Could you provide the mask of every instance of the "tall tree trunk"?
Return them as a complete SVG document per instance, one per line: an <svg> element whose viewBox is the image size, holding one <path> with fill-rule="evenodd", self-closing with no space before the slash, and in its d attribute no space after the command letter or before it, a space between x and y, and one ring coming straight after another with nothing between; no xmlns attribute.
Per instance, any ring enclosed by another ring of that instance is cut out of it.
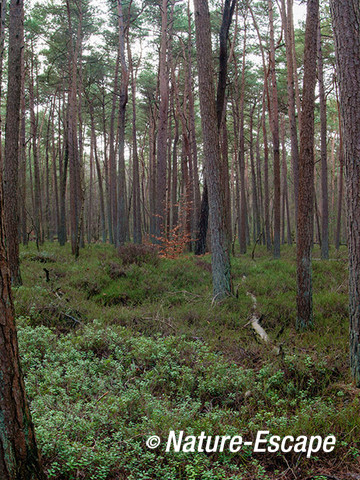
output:
<svg viewBox="0 0 360 480"><path fill-rule="evenodd" d="M149 172L148 176L149 188L149 228L150 238L152 242L155 242L156 232L156 172L157 168L156 163L156 133L155 135L156 127L156 112L150 106L149 134Z"/></svg>
<svg viewBox="0 0 360 480"><path fill-rule="evenodd" d="M78 90L77 73L79 54L81 48L82 36L82 12L80 3L78 12L78 24L75 44L71 43L71 50L69 54L70 88L69 95L67 136L68 140L69 166L70 188L70 215L71 237L71 244L72 254L77 258L79 254L82 219L82 200L81 177L81 160L79 152L78 134L77 127L78 118L77 97ZM70 2L66 0L67 6L69 30L73 33Z"/></svg>
<svg viewBox="0 0 360 480"><path fill-rule="evenodd" d="M216 103L216 112L219 132L223 116L225 105L226 82L227 78L228 51L227 46L229 31L236 3L236 0L225 0L220 34L219 70ZM198 255L204 254L206 247L206 237L207 231L203 228L208 225L208 220L202 216L209 216L208 203L208 188L206 184L206 173L200 212L199 225L199 234L197 244L194 251ZM226 166L223 158L223 180L225 188L225 201L228 206L225 213L226 217L227 234L230 248L231 240L231 217L228 169L228 161L226 157Z"/></svg>
<svg viewBox="0 0 360 480"><path fill-rule="evenodd" d="M24 382L21 370L15 322L15 317L10 284L10 274L8 266L5 244L4 211L2 188L0 187L0 318L0 374L1 378L0 391L0 476L1 480L45 480L36 443L34 429L26 396Z"/></svg>
<svg viewBox="0 0 360 480"><path fill-rule="evenodd" d="M213 80L213 72L210 17L207 0L194 0L195 12L196 40L198 62L199 90L204 149L204 156L206 163L206 174L209 193L209 206L211 233L213 289L214 299L219 300L229 294L231 290L230 281L230 272L231 274L229 247L226 230L226 223L224 192L221 175L222 171L220 153L218 124L216 111L215 92Z"/></svg>
<svg viewBox="0 0 360 480"><path fill-rule="evenodd" d="M60 157L60 150L59 145L57 151L56 149L55 140L54 135L55 137L54 126L54 114L52 120L52 169L53 201L52 217L53 221L53 235L58 235L59 229L59 220L60 216L59 209L58 181L57 174L58 176L57 169L57 164L56 160L59 155Z"/></svg>
<svg viewBox="0 0 360 480"><path fill-rule="evenodd" d="M339 166L340 164L338 179L338 191L337 214L336 226L335 237L335 246L336 250L339 250L341 241L341 231L342 219L343 197L343 192L344 176L343 172L344 168L344 155L343 151L342 138L340 142L338 157L339 159Z"/></svg>
<svg viewBox="0 0 360 480"><path fill-rule="evenodd" d="M218 126L221 137L221 155L223 170L222 178L223 178L225 193L225 207L226 223L229 246L231 245L231 201L230 196L229 173L226 116L226 90L228 70L228 45L229 31L236 3L236 0L225 0L223 10L222 22L219 37L220 41L219 50L219 68L216 101L216 107Z"/></svg>
<svg viewBox="0 0 360 480"><path fill-rule="evenodd" d="M25 96L25 92L24 77L23 75L22 82L21 109L20 153L20 194L19 196L21 203L20 207L21 211L21 233L22 241L23 245L28 245L27 224L26 199L26 132L26 115Z"/></svg>
<svg viewBox="0 0 360 480"><path fill-rule="evenodd" d="M335 203L335 152L336 134L332 136L331 143L331 209L332 213L334 211Z"/></svg>
<svg viewBox="0 0 360 480"><path fill-rule="evenodd" d="M269 186L269 179L268 156L268 147L267 134L265 112L265 96L263 102L262 125L263 132L264 152L264 206L265 228L265 233L267 250L271 252L271 247L270 220L270 216L269 207L270 203ZM267 81L267 79L264 80Z"/></svg>
<svg viewBox="0 0 360 480"><path fill-rule="evenodd" d="M321 40L321 31L320 22L319 20L318 31L318 77L319 85L320 107L321 133L321 199L322 197L321 205L322 213L321 217L322 223L321 234L321 259L329 259L329 224L328 201L328 183L327 152L327 129L326 106L326 100L323 76L323 62Z"/></svg>
<svg viewBox="0 0 360 480"><path fill-rule="evenodd" d="M291 150L291 161L293 173L294 187L295 222L297 226L298 202L299 165L299 156L298 139L296 118L294 80L294 68L292 51L293 47L292 24L292 16L293 0L287 0L287 15L286 13L285 0L281 0L282 8L282 20L285 33L287 72L287 84L288 106L288 112L290 124Z"/></svg>
<svg viewBox="0 0 360 480"><path fill-rule="evenodd" d="M33 160L34 182L34 223L37 246L41 243L41 190L40 181L39 152L37 139L38 135L37 126L37 120L35 112L34 101L34 53L32 50L31 55L31 60L29 80L29 104L30 114L31 132L32 146Z"/></svg>
<svg viewBox="0 0 360 480"><path fill-rule="evenodd" d="M194 98L193 89L194 89L192 71L192 42L191 27L190 0L189 0L187 10L189 32L187 42L187 84L188 100L189 116L190 130L189 134L190 142L191 154L193 166L193 215L192 226L194 241L198 236L198 222L201 203L200 187L198 167L198 162L197 141L196 137L195 114Z"/></svg>
<svg viewBox="0 0 360 480"><path fill-rule="evenodd" d="M6 241L12 285L21 285L22 282L20 273L19 260L19 236L18 232L19 226L18 184L19 168L19 151L20 117L21 90L23 70L24 26L24 11L23 0L11 0L10 7L8 70L7 106L6 115L5 142L5 156L3 182L4 188L4 198L5 220Z"/></svg>
<svg viewBox="0 0 360 480"><path fill-rule="evenodd" d="M343 138L345 154L346 195L348 214L348 240L349 262L349 305L350 327L350 363L352 375L357 387L360 387L360 188L359 184L360 172L360 39L359 35L360 21L360 3L350 0L331 0L330 2L333 25L335 36L335 47L339 85Z"/></svg>
<svg viewBox="0 0 360 480"><path fill-rule="evenodd" d="M6 10L7 0L0 0L0 171L3 172L2 139L2 116L1 112L2 102L2 92L3 70L4 48L5 34L5 30Z"/></svg>
<svg viewBox="0 0 360 480"><path fill-rule="evenodd" d="M302 329L313 327L312 292L311 251L312 246L313 230L314 195L314 117L316 73L317 39L319 0L309 0L307 4L307 13L305 39L304 74L303 95L303 104L301 119L299 181L298 239L297 250L297 328Z"/></svg>
<svg viewBox="0 0 360 480"><path fill-rule="evenodd" d="M245 172L245 145L244 122L245 85L245 71L246 65L245 60L246 54L247 26L245 17L244 24L244 40L242 56L241 92L240 93L240 119L239 142L239 169L240 177L239 175L240 185L240 218L239 233L240 253L245 255L247 248L246 230L247 210L246 195Z"/></svg>
<svg viewBox="0 0 360 480"><path fill-rule="evenodd" d="M25 387L21 371L15 322L15 316L11 293L11 279L15 285L21 284L18 251L18 208L17 204L18 192L18 172L20 125L20 103L22 80L23 20L24 13L22 0L11 0L10 7L8 84L6 127L4 185L7 192L7 205L4 207L2 186L0 185L0 342L0 425L0 477L4 480L45 480L36 444L34 430L25 393ZM1 30L3 26L5 8L4 1L1 5ZM4 213L5 207L7 214L6 226ZM5 243L7 243L8 255L6 251ZM8 259L12 263L9 269Z"/></svg>
<svg viewBox="0 0 360 480"><path fill-rule="evenodd" d="M63 159L60 155L60 166L59 170L60 178L60 217L58 238L60 246L64 246L67 240L66 215L66 193L67 175L69 160L69 151L68 142L66 138L63 153ZM64 135L67 137L67 134Z"/></svg>
<svg viewBox="0 0 360 480"><path fill-rule="evenodd" d="M109 231L110 243L117 245L119 241L117 237L118 233L117 223L118 219L117 210L118 180L116 163L115 142L115 123L118 94L118 89L120 61L120 50L118 52L115 69L114 82L111 113L110 118L109 145L108 174L108 188L109 198L108 202L109 208Z"/></svg>
<svg viewBox="0 0 360 480"><path fill-rule="evenodd" d="M105 206L104 196L103 181L101 167L98 155L97 143L95 127L94 110L93 106L89 98L87 98L88 102L90 115L91 125L91 141L93 145L94 151L95 166L97 175L98 183L99 194L100 212L100 222L101 226L102 242L105 243L106 241L106 229Z"/></svg>
<svg viewBox="0 0 360 480"><path fill-rule="evenodd" d="M131 72L131 81L132 103L132 127L133 149L133 237L134 243L141 244L142 242L141 217L140 181L138 152L136 122L136 75L132 61L131 49L129 39L127 43L128 48L129 68Z"/></svg>
<svg viewBox="0 0 360 480"><path fill-rule="evenodd" d="M53 225L51 211L50 187L51 183L50 162L51 136L51 131L52 119L54 115L55 104L56 100L56 92L51 103L49 115L47 124L45 155L45 216L44 214L45 220L46 236L47 240L53 241L54 230ZM55 161L55 158L52 160Z"/></svg>
<svg viewBox="0 0 360 480"><path fill-rule="evenodd" d="M287 178L287 166L286 157L285 134L285 116L282 116L281 125L281 134L282 156L283 182L283 197L284 213L283 211L284 222L285 224L285 217L286 215L287 233L287 241L288 245L292 245L291 230L291 226L289 206L289 200ZM284 231L284 224L283 229Z"/></svg>
<svg viewBox="0 0 360 480"><path fill-rule="evenodd" d="M117 3L118 23L119 33L119 47L121 71L120 96L119 113L119 122L118 126L119 138L118 176L118 198L117 219L118 233L116 237L118 244L124 244L129 238L129 227L127 205L127 196L125 164L125 124L126 106L128 102L128 94L129 74L125 56L125 30L122 4L122 0L118 0Z"/></svg>
<svg viewBox="0 0 360 480"><path fill-rule="evenodd" d="M167 33L168 21L167 9L168 5L168 0L162 0L161 11L161 38L159 68L159 92L160 96L157 141L157 150L156 187L156 199L155 240L159 243L161 238L165 233L166 205L167 152L168 120L169 88L169 74L167 62L167 51L168 37Z"/></svg>
<svg viewBox="0 0 360 480"><path fill-rule="evenodd" d="M178 169L177 148L179 140L179 125L178 118L174 108L174 117L175 129L173 142L172 155L172 171L171 194L172 217L170 222L172 229L176 228L178 225L178 210L179 212L178 203L178 195L177 191L178 187Z"/></svg>
<svg viewBox="0 0 360 480"><path fill-rule="evenodd" d="M253 240L254 244L257 242L259 237L261 228L260 224L259 205L259 199L257 185L256 175L254 154L253 127L253 119L254 113L256 106L255 102L250 113L250 163L252 182L252 193L253 215Z"/></svg>
<svg viewBox="0 0 360 480"><path fill-rule="evenodd" d="M264 214L263 198L262 175L261 161L260 148L260 142L261 118L258 124L256 144L256 162L257 182L258 198L259 212L261 240L261 244L265 245L265 239L264 220L263 222Z"/></svg>
<svg viewBox="0 0 360 480"><path fill-rule="evenodd" d="M105 104L106 104L105 93L105 89L103 86L102 93L102 100L101 104L102 114L102 129L104 148L104 172L105 194L105 198L107 222L109 235L109 239L110 243L113 243L111 204L110 177L109 155L107 153L107 148L108 142L111 146L110 138L107 142L107 124L106 120L107 118ZM117 67L119 64L117 61ZM110 148L109 153L110 155Z"/></svg>
<svg viewBox="0 0 360 480"><path fill-rule="evenodd" d="M280 157L279 134L279 118L278 105L277 84L275 66L275 47L274 32L273 9L273 0L268 0L269 10L270 36L270 50L269 63L270 77L272 86L271 103L271 114L272 126L273 148L274 174L274 251L273 249L274 258L280 258L280 210L281 192L280 169Z"/></svg>

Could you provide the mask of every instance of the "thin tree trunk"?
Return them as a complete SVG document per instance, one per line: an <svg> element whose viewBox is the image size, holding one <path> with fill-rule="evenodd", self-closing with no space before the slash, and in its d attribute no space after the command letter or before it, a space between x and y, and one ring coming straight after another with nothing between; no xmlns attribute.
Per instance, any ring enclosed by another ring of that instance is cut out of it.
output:
<svg viewBox="0 0 360 480"><path fill-rule="evenodd" d="M177 198L178 178L177 151L177 147L179 140L179 129L178 118L176 114L174 114L175 130L173 143L172 156L172 182L171 193L172 215L172 229L176 228L178 224L178 202Z"/></svg>
<svg viewBox="0 0 360 480"><path fill-rule="evenodd" d="M301 329L310 328L313 324L312 291L311 254L313 232L314 192L314 119L315 97L316 71L317 39L319 0L309 0L307 4L307 14L305 40L304 74L302 119L300 141L299 186L298 234L297 255L297 328Z"/></svg>
<svg viewBox="0 0 360 480"><path fill-rule="evenodd" d="M342 139L340 140L339 153L338 155L339 159L339 164L340 166L338 180L338 193L337 216L336 228L335 239L335 246L336 250L339 250L341 241L341 231L342 217L343 195L343 186L344 180L343 182L344 176L343 172L344 166L344 156L342 143Z"/></svg>
<svg viewBox="0 0 360 480"><path fill-rule="evenodd" d="M132 109L132 127L133 149L133 237L134 243L142 244L141 216L140 183L139 164L137 140L136 119L136 75L134 71L134 67L132 61L131 49L129 39L127 41L128 50L129 66L131 74Z"/></svg>
<svg viewBox="0 0 360 480"><path fill-rule="evenodd" d="M270 36L270 50L269 63L270 77L272 86L271 105L271 110L273 146L274 176L274 248L273 253L275 259L280 258L280 206L281 192L280 169L280 158L279 135L279 116L278 107L277 84L275 66L275 46L274 33L273 10L273 0L268 0L269 10Z"/></svg>
<svg viewBox="0 0 360 480"><path fill-rule="evenodd" d="M32 54L29 81L29 101L30 115L31 131L32 145L33 161L34 183L34 210L33 214L35 231L37 246L41 243L41 197L40 174L37 139L38 135L37 128L37 122L34 105L34 73L33 69L34 55L33 51Z"/></svg>
<svg viewBox="0 0 360 480"><path fill-rule="evenodd" d="M329 223L328 200L328 186L327 149L327 129L326 106L326 100L323 76L323 64L321 40L321 31L320 22L319 20L318 31L318 77L319 85L320 107L321 133L321 205L322 213L321 217L322 221L321 232L322 232L321 239L321 259L329 259Z"/></svg>
<svg viewBox="0 0 360 480"><path fill-rule="evenodd" d="M284 209L283 213L284 221L286 215L287 233L287 241L288 245L292 245L291 230L291 225L289 207L289 200L287 178L287 166L286 157L285 134L285 118L286 117L282 116L281 127L281 133L282 155L283 181L283 201ZM284 231L284 224L283 229Z"/></svg>
<svg viewBox="0 0 360 480"><path fill-rule="evenodd" d="M79 153L79 148L77 128L78 115L77 100L77 94L78 90L77 83L77 72L79 55L82 39L81 35L82 21L82 16L81 3L78 12L79 18L75 46L72 41L71 50L69 54L70 86L68 112L68 130L67 132L68 138L69 170L70 184L70 214L71 242L72 254L77 258L79 254L80 243L80 237L82 222L82 204L81 177L81 159ZM66 0L68 16L68 21L70 32L73 32L72 28L71 9L69 0Z"/></svg>
<svg viewBox="0 0 360 480"><path fill-rule="evenodd" d="M69 161L69 151L68 142L69 141L65 140L64 154L63 159L61 162L60 175L60 208L59 243L62 246L64 246L67 240L67 230L66 226L67 222L66 209L66 195L67 173Z"/></svg>
<svg viewBox="0 0 360 480"><path fill-rule="evenodd" d="M162 0L161 11L161 38L159 68L159 92L160 96L157 141L157 150L156 187L156 208L155 231L155 239L157 243L161 243L161 237L165 234L166 204L167 155L168 117L169 91L169 75L167 63L167 51L168 37L167 33L168 21L167 9L168 5L168 0Z"/></svg>
<svg viewBox="0 0 360 480"><path fill-rule="evenodd" d="M247 248L246 228L247 212L246 194L245 173L245 147L244 124L244 113L245 91L245 71L246 65L245 60L246 56L247 32L246 17L244 23L244 39L242 59L241 89L240 96L240 120L239 143L239 169L240 177L239 175L240 185L240 227L239 233L240 253L245 255Z"/></svg>
<svg viewBox="0 0 360 480"><path fill-rule="evenodd" d="M121 71L120 96L119 115L118 132L119 130L119 146L118 169L118 174L119 178L118 183L118 195L117 220L118 232L115 244L124 244L129 238L129 228L127 208L127 203L125 161L125 124L126 106L128 102L128 93L129 73L125 55L125 31L122 4L122 0L118 0L117 3L118 23L119 33L119 47Z"/></svg>
<svg viewBox="0 0 360 480"><path fill-rule="evenodd" d="M193 88L194 89L192 73L192 50L191 21L189 0L187 9L188 11L188 19L189 33L187 41L187 86L188 98L189 116L190 130L189 135L191 152L193 167L193 218L192 222L193 224L192 229L193 231L194 241L197 237L198 233L197 229L201 202L200 187L198 167L197 141L196 137L195 112Z"/></svg>
<svg viewBox="0 0 360 480"><path fill-rule="evenodd" d="M334 211L335 203L335 147L336 135L333 135L332 139L331 140L331 164L332 168L331 173L331 209L332 213Z"/></svg>
<svg viewBox="0 0 360 480"><path fill-rule="evenodd" d="M319 210L317 200L317 189L315 184L314 191L314 202L315 214L315 218L317 230L317 239L320 246L320 249L322 244L321 230L319 214ZM316 239L315 235L313 235L313 244L314 244Z"/></svg>
<svg viewBox="0 0 360 480"><path fill-rule="evenodd" d="M262 127L263 129L264 155L264 205L265 227L265 233L267 250L271 251L272 246L271 242L270 225L270 217L269 208L270 204L269 185L269 180L268 157L268 147L267 134L265 112L265 98L263 101Z"/></svg>
<svg viewBox="0 0 360 480"><path fill-rule="evenodd" d="M24 80L24 75L22 81L21 109L21 121L20 144L20 186L21 216L21 231L22 241L23 245L28 245L27 224L26 199L26 114Z"/></svg>
<svg viewBox="0 0 360 480"><path fill-rule="evenodd" d="M259 237L261 228L260 224L259 205L259 197L257 187L256 174L255 167L253 139L253 118L256 105L255 103L251 109L250 116L250 162L252 182L252 186L253 220L253 239L254 245Z"/></svg>
<svg viewBox="0 0 360 480"><path fill-rule="evenodd" d="M94 114L94 109L92 104L88 98L89 109L90 113L91 127L91 140L93 144L95 164L98 182L99 195L100 211L100 219L102 238L102 242L105 243L106 241L106 228L105 207L103 183L101 168L100 162L98 156L97 141L96 136Z"/></svg>
<svg viewBox="0 0 360 480"><path fill-rule="evenodd" d="M18 187L19 167L19 151L20 117L21 90L23 69L24 27L24 13L23 0L11 0L10 5L9 43L8 64L8 80L5 137L5 156L3 182L4 194L5 224L7 250L12 284L17 286L22 284L19 263L19 237L18 233L19 223Z"/></svg>
<svg viewBox="0 0 360 480"><path fill-rule="evenodd" d="M260 224L261 232L260 230L261 236L261 243L265 246L265 241L264 218L264 209L262 179L262 174L260 148L260 141L261 119L258 124L256 144L256 160L257 182L258 196L259 212Z"/></svg>
<svg viewBox="0 0 360 480"><path fill-rule="evenodd" d="M291 149L291 155L294 185L295 224L297 225L298 203L299 164L299 156L298 139L296 117L295 102L294 79L294 68L292 51L293 47L292 26L292 16L293 0L287 0L287 13L286 15L285 0L281 0L282 7L283 23L283 27L285 32L286 48L287 76L288 113L289 117L290 125Z"/></svg>
<svg viewBox="0 0 360 480"><path fill-rule="evenodd" d="M109 197L108 204L109 202L109 231L110 243L117 245L118 241L117 237L118 233L117 222L118 221L117 210L118 180L116 163L115 144L115 117L117 105L118 93L118 81L120 62L120 53L119 50L116 62L113 91L112 106L110 118L109 145L108 173Z"/></svg>

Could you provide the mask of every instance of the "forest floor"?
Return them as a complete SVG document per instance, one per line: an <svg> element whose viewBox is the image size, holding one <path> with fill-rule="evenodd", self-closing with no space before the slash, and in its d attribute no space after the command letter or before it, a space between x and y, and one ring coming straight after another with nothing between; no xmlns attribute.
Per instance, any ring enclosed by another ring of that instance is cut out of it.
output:
<svg viewBox="0 0 360 480"><path fill-rule="evenodd" d="M161 258L130 246L119 255L110 245L92 245L82 249L77 261L70 255L70 248L47 243L38 252L33 244L21 250L22 287L14 289L20 351L38 441L50 479L121 480L216 480L315 479L360 479L360 413L359 390L352 386L348 368L347 251L331 252L331 261L320 261L319 247L314 249L313 278L315 326L312 331L296 333L296 278L295 247L282 247L282 260L274 261L264 247L257 247L254 261L250 255L233 258L232 264L234 295L220 304L212 304L210 256L184 255L175 259ZM243 447L239 453L186 453L164 452L169 430L183 430L186 435L242 435L244 439L254 440L258 430L268 430L275 435L337 436L336 449L331 453L319 453L308 458L302 453L253 453L250 447ZM265 344L251 327L253 296L257 299L256 309L261 323L271 340ZM156 434L164 441L156 450L147 449L146 439Z"/></svg>

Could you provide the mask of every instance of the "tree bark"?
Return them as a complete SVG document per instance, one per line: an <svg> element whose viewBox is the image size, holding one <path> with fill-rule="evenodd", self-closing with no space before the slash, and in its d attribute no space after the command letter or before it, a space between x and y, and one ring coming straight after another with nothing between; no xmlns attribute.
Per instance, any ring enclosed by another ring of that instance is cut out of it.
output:
<svg viewBox="0 0 360 480"><path fill-rule="evenodd" d="M219 133L216 110L215 91L213 80L213 72L210 17L207 0L196 0L194 1L199 83L199 90L204 149L204 156L206 163L206 174L209 192L209 206L211 233L213 289L214 299L219 300L228 295L231 291L230 280L230 263L229 246L226 232L225 195L221 175L222 169L221 164L219 140Z"/></svg>
<svg viewBox="0 0 360 480"><path fill-rule="evenodd" d="M21 223L20 227L22 240L23 245L28 245L27 224L26 199L26 132L26 115L25 96L25 92L24 77L23 75L22 82L21 109L21 116L20 139L20 172L19 170L20 177L20 193L19 197L21 202L20 209L20 213Z"/></svg>
<svg viewBox="0 0 360 480"><path fill-rule="evenodd" d="M287 12L286 14L285 0L281 0L282 8L282 20L285 33L287 72L287 84L288 106L288 111L290 126L291 148L291 161L293 173L294 187L295 222L297 225L298 203L299 164L299 154L298 139L295 104L294 75L294 68L292 51L293 47L292 24L292 4L293 0L287 0Z"/></svg>
<svg viewBox="0 0 360 480"><path fill-rule="evenodd" d="M139 164L137 140L136 119L136 75L133 64L132 59L130 43L128 38L127 44L128 48L129 67L131 74L132 109L132 127L133 149L133 237L134 243L141 244L142 242L141 217L140 190L140 183Z"/></svg>
<svg viewBox="0 0 360 480"><path fill-rule="evenodd" d="M283 193L283 219L284 217L283 226L283 233L285 229L285 218L286 216L287 234L287 241L288 245L292 245L291 230L291 226L289 206L289 200L287 178L287 166L286 157L285 134L285 119L282 115L281 124L281 135L282 155L283 183L282 187ZM283 244L285 241L283 238Z"/></svg>
<svg viewBox="0 0 360 480"><path fill-rule="evenodd" d="M253 217L253 241L255 245L259 237L261 228L260 224L259 203L259 197L258 193L256 175L254 153L253 128L253 118L256 104L255 102L250 112L250 124L249 128L250 132L250 162L252 182L252 195Z"/></svg>
<svg viewBox="0 0 360 480"><path fill-rule="evenodd" d="M321 199L322 197L321 206L322 213L321 218L322 223L321 228L322 235L321 236L321 259L329 259L329 229L328 194L328 183L327 152L327 133L326 100L323 75L323 62L321 40L321 31L320 22L319 20L318 31L318 76L319 86L320 108L321 134Z"/></svg>
<svg viewBox="0 0 360 480"><path fill-rule="evenodd" d="M271 247L270 220L269 203L270 205L269 184L269 179L268 156L268 147L267 134L265 112L265 97L263 100L262 125L263 132L264 152L264 208L265 224L265 228L266 246L268 251L271 251ZM266 77L264 81L267 81Z"/></svg>
<svg viewBox="0 0 360 480"><path fill-rule="evenodd" d="M298 226L297 263L297 329L311 328L313 324L312 291L311 254L313 232L314 196L314 117L316 73L317 39L319 0L309 0L307 4L307 13L305 39L304 74L300 143L299 182Z"/></svg>
<svg viewBox="0 0 360 480"><path fill-rule="evenodd" d="M187 41L187 80L188 102L189 112L190 130L189 135L191 152L193 167L193 235L196 240L198 233L197 229L201 202L200 187L198 167L198 157L196 133L195 116L194 95L193 91L194 87L193 83L192 64L192 45L191 24L190 7L188 2L187 12L189 33Z"/></svg>
<svg viewBox="0 0 360 480"><path fill-rule="evenodd" d="M129 73L125 55L125 30L122 4L122 0L118 0L117 4L119 39L119 48L121 72L120 95L118 132L119 136L118 176L118 191L117 222L118 233L116 236L116 240L115 244L123 244L129 240L129 228L127 204L127 193L125 165L125 122L126 108L128 101L128 95Z"/></svg>
<svg viewBox="0 0 360 480"><path fill-rule="evenodd" d="M0 390L1 399L0 404L1 425L0 434L0 479L5 480L45 480L36 444L33 424L32 424L30 412L25 393L25 388L20 366L13 305L10 290L10 277L6 258L4 228L3 218L0 221L1 240L0 249L0 267L1 277L0 288L1 292L0 305L0 372L2 380ZM2 218L4 210L1 204L1 216Z"/></svg>
<svg viewBox="0 0 360 480"><path fill-rule="evenodd" d="M0 340L0 478L4 480L45 480L35 439L34 429L25 392L25 387L21 371L15 322L15 317L11 291L11 284L5 245L5 226L3 196L2 189L0 184ZM10 38L12 38L10 54L10 63L17 59L17 70L13 71L15 65L11 66L9 86L15 88L17 84L12 76L21 72L20 51L14 48L13 36L22 39L22 27L23 3L18 0L12 0L10 6ZM13 110L6 120L11 122L6 131L7 135L14 134L11 145L8 140L6 154L18 153L14 143L18 144L19 134L19 122L15 120L19 115L19 111ZM12 97L9 107L17 109L17 103ZM9 97L13 96L13 92L9 91ZM20 94L18 102L20 108ZM15 203L15 197L11 200ZM17 74L15 78L20 79Z"/></svg>
<svg viewBox="0 0 360 480"><path fill-rule="evenodd" d="M273 254L275 259L280 258L280 211L281 191L280 168L280 156L279 133L279 116L278 105L277 84L275 66L275 47L274 32L273 9L273 0L268 0L269 10L270 36L270 45L269 66L272 89L271 94L271 114L272 126L274 174L274 247Z"/></svg>
<svg viewBox="0 0 360 480"><path fill-rule="evenodd" d="M247 214L246 189L245 176L245 145L244 122L245 85L245 74L246 62L245 64L246 53L247 27L245 18L244 23L244 40L242 56L241 92L240 93L240 117L239 140L239 169L240 191L240 218L239 233L240 253L245 255L247 248L246 228Z"/></svg>
<svg viewBox="0 0 360 480"><path fill-rule="evenodd" d="M82 39L82 11L80 2L78 13L78 24L75 45L72 41L69 55L70 87L69 94L68 117L67 135L69 160L70 194L70 215L71 237L71 244L72 254L77 258L79 254L82 218L82 205L83 201L82 197L81 176L81 158L79 152L79 146L77 128L78 117L77 98L78 87L77 74L78 62ZM69 31L73 33L70 2L66 0L67 7Z"/></svg>
<svg viewBox="0 0 360 480"><path fill-rule="evenodd" d="M166 205L166 189L167 167L168 106L169 102L169 75L167 63L167 51L168 37L167 33L168 21L167 9L168 5L168 0L162 0L161 11L161 39L159 69L159 92L160 96L158 126L157 143L156 193L156 208L155 231L155 241L161 244L161 238L165 233Z"/></svg>
<svg viewBox="0 0 360 480"><path fill-rule="evenodd" d="M19 263L19 236L18 232L19 226L18 184L19 172L19 151L20 117L21 90L23 70L24 26L24 15L23 0L11 0L10 5L9 42L8 67L8 79L6 121L5 134L5 156L3 182L4 193L5 225L7 250L12 284L17 286L22 284Z"/></svg>
<svg viewBox="0 0 360 480"><path fill-rule="evenodd" d="M32 49L31 54L31 62L29 80L29 102L30 116L31 132L32 146L33 160L34 182L34 223L37 246L41 243L41 202L40 170L39 165L39 152L37 138L38 138L37 121L34 104L34 70L33 66L34 60L34 53Z"/></svg>
<svg viewBox="0 0 360 480"><path fill-rule="evenodd" d="M3 70L4 49L5 35L5 30L6 10L7 0L0 0L0 171L3 172L2 139L2 117L1 113L2 101L2 92Z"/></svg>
<svg viewBox="0 0 360 480"><path fill-rule="evenodd" d="M219 38L220 42L219 63L219 69L216 102L216 109L218 128L220 133L220 127L224 117L225 99L227 74L228 60L228 50L227 46L229 31L236 3L236 0L225 0L222 18L222 21ZM207 231L203 228L208 225L208 219L200 216L209 216L208 205L208 188L206 184L206 174L200 212L199 225L198 223L199 234L195 252L198 255L205 253L206 245L206 237ZM222 158L223 174L222 174L225 190L225 202L228 206L225 210L227 234L230 248L231 240L231 209L230 196L227 154L226 158Z"/></svg>
<svg viewBox="0 0 360 480"><path fill-rule="evenodd" d="M342 219L343 197L343 192L344 176L343 172L344 168L344 155L343 151L342 138L339 147L339 151L338 155L340 168L339 167L338 184L338 191L337 214L336 224L335 239L335 246L336 250L339 250L341 241L341 231Z"/></svg>
<svg viewBox="0 0 360 480"><path fill-rule="evenodd" d="M345 157L346 195L348 213L349 276L349 294L350 300L349 304L350 326L350 362L352 375L356 385L360 387L360 189L359 185L360 171L360 39L359 35L360 23L360 3L350 0L331 0L330 4L335 37L335 49L337 61L337 70L339 86Z"/></svg>

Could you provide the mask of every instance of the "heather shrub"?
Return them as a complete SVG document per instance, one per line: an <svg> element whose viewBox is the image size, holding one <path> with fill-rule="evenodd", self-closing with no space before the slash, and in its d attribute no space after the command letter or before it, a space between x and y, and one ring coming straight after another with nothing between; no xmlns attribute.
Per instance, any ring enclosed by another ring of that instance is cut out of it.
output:
<svg viewBox="0 0 360 480"><path fill-rule="evenodd" d="M117 252L122 261L124 266L134 264L141 265L145 263L154 265L158 265L159 260L157 248L151 245L146 245L130 244L131 243L119 247Z"/></svg>

